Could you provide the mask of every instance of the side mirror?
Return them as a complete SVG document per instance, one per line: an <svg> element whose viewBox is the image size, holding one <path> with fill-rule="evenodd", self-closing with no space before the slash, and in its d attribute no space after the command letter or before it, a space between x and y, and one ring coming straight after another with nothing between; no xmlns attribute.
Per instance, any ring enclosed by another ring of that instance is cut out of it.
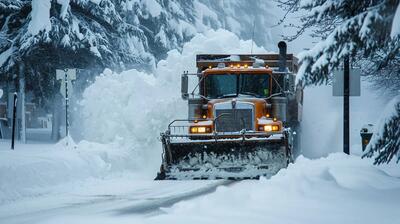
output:
<svg viewBox="0 0 400 224"><path fill-rule="evenodd" d="M181 96L183 100L187 100L189 98L188 89L188 77L187 73L183 73L185 74L182 74L181 79Z"/></svg>

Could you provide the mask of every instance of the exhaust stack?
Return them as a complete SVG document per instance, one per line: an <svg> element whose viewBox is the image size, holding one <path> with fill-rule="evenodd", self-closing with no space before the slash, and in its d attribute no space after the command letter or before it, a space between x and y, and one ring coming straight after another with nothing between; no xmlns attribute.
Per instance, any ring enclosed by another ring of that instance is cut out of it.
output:
<svg viewBox="0 0 400 224"><path fill-rule="evenodd" d="M287 71L286 66L287 45L284 41L280 41L278 44L279 52L279 72L285 72Z"/></svg>

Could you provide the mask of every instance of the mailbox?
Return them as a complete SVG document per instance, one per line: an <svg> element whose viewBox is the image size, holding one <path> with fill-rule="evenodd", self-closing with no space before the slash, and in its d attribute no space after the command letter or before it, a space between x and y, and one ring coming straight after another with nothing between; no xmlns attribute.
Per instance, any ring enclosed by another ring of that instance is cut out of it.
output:
<svg viewBox="0 0 400 224"><path fill-rule="evenodd" d="M373 127L375 127L371 124L366 124L368 125L364 125L361 129L360 132L362 144L362 150L364 151L367 145L368 145L373 134Z"/></svg>

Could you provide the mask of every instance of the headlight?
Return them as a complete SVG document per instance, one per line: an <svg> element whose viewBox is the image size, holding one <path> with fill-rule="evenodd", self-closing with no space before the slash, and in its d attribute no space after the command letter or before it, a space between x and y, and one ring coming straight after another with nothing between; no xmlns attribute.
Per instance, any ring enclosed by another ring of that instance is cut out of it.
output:
<svg viewBox="0 0 400 224"><path fill-rule="evenodd" d="M195 127L191 127L190 129L190 133L209 133L211 132L211 128L210 127L202 126L197 126Z"/></svg>
<svg viewBox="0 0 400 224"><path fill-rule="evenodd" d="M272 131L278 131L280 130L280 126L278 125L262 125L260 126L259 127L259 131L271 132Z"/></svg>
<svg viewBox="0 0 400 224"><path fill-rule="evenodd" d="M271 131L272 131L272 125L265 125L264 127L264 131L268 131L266 132Z"/></svg>

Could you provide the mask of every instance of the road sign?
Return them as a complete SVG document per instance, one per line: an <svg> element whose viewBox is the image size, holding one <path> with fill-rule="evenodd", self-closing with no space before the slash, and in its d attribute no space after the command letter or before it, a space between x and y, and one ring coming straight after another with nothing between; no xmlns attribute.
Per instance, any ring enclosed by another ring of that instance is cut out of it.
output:
<svg viewBox="0 0 400 224"><path fill-rule="evenodd" d="M358 68L352 68L354 69L350 69L349 82L350 85L349 96L361 96L360 79L361 70ZM333 83L333 96L344 96L344 71L343 69L339 69L334 71Z"/></svg>
<svg viewBox="0 0 400 224"><path fill-rule="evenodd" d="M67 92L72 93L73 90L72 85L72 80L76 80L76 69L65 69L61 70L57 69L56 72L56 78L57 80L61 80L60 91L60 92L63 96L65 99L67 96Z"/></svg>

